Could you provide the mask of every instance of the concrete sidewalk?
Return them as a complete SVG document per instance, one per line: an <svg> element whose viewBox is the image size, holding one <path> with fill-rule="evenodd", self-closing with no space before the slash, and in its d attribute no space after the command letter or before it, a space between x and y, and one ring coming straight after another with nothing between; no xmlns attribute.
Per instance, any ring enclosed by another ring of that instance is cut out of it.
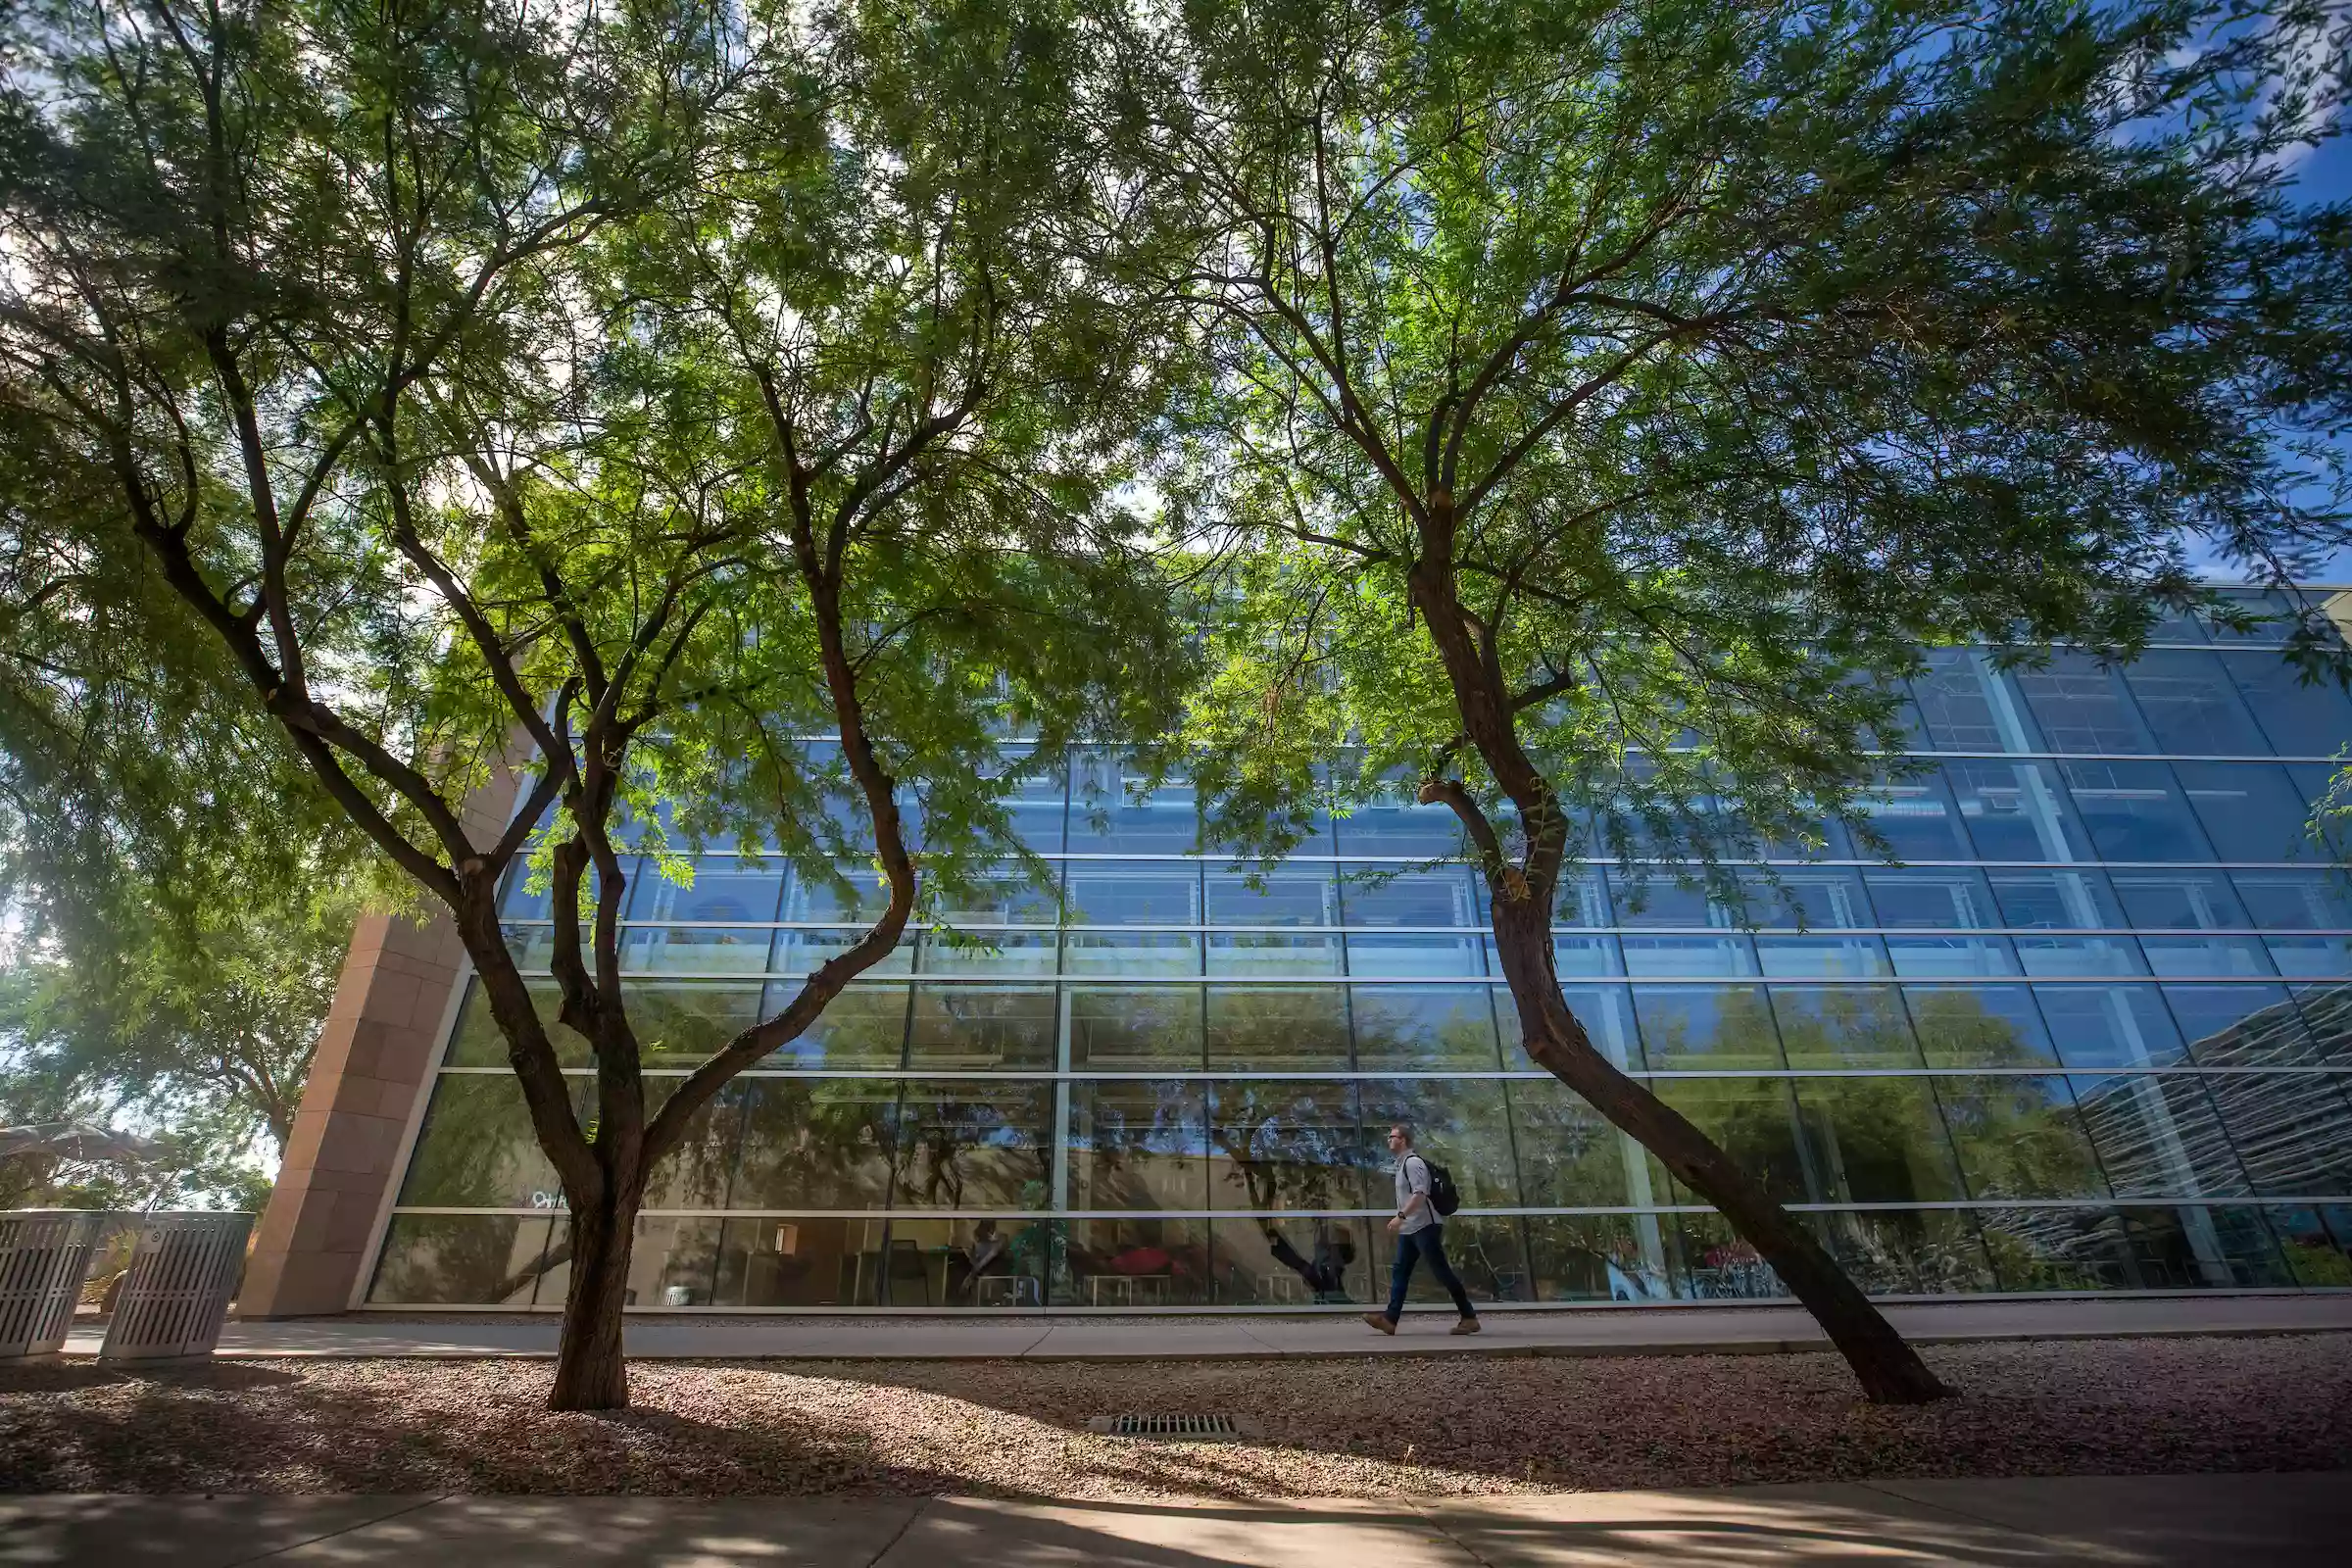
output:
<svg viewBox="0 0 2352 1568"><path fill-rule="evenodd" d="M718 1568L804 1563L835 1568L1034 1568L1077 1563L1112 1568L1545 1568L1549 1565L1908 1562L2023 1565L2341 1564L2352 1520L2352 1474L1884 1482L1690 1492L1577 1494L1432 1502L1010 1501L962 1498L850 1499L456 1496L439 1497L86 1496L0 1497L0 1565L88 1565L92 1568L230 1568L250 1564L388 1568L430 1561L437 1568Z"/></svg>
<svg viewBox="0 0 2352 1568"><path fill-rule="evenodd" d="M1396 1353L1601 1355L1806 1351L1828 1348L1809 1313L1785 1305L1690 1306L1487 1312L1479 1337L1449 1337L1449 1313L1416 1308L1394 1339L1374 1334L1352 1316L1174 1318L1143 1316L1115 1319L891 1317L631 1317L625 1331L628 1354L656 1358L1087 1359L1310 1357ZM2352 1292L2313 1295L1977 1301L1888 1305L1886 1313L1898 1329L1920 1344L2181 1335L2352 1332ZM229 1324L220 1353L244 1356L552 1356L560 1327L551 1315L493 1320L362 1315ZM101 1336L88 1330L68 1340L67 1354L95 1354Z"/></svg>

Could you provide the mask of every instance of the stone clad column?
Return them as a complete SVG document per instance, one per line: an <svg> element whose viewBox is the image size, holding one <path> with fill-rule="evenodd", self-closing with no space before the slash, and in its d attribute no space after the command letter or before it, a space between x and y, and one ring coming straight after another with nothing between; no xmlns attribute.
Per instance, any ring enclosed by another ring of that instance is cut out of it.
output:
<svg viewBox="0 0 2352 1568"><path fill-rule="evenodd" d="M408 1126L429 1085L441 1028L465 964L462 947L446 912L418 920L372 913L360 918L312 1064L276 1184L260 1222L236 1307L244 1319L342 1313L360 1286L374 1224L402 1174L397 1164ZM502 829L514 803L515 776L502 765L466 808L466 824L478 842Z"/></svg>

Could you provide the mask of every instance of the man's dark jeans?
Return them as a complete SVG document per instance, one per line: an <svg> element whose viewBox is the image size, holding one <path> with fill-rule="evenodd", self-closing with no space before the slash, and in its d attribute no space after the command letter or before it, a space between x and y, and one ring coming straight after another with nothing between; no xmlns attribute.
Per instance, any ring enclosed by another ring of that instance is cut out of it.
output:
<svg viewBox="0 0 2352 1568"><path fill-rule="evenodd" d="M1426 1257L1439 1281L1448 1292L1462 1317L1475 1317L1475 1310L1445 1253L1442 1224L1433 1224L1416 1232L1399 1234L1392 1278L1391 1294L1386 1315L1393 1323L1400 1319L1411 1276L1418 1261Z"/></svg>

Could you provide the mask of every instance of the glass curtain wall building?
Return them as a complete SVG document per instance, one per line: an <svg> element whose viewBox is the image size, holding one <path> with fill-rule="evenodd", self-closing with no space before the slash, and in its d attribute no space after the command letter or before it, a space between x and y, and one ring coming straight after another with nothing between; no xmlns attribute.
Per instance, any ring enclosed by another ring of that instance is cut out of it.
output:
<svg viewBox="0 0 2352 1568"><path fill-rule="evenodd" d="M1869 809L1902 865L1852 853L1776 866L1793 904L1764 893L1743 912L1592 858L1576 870L1559 906L1558 968L1595 1043L1739 1155L1877 1293L1894 1296L2352 1286L2352 896L2304 823L2352 729L2352 700L2298 680L2266 641L2183 618L2127 669L2059 651L2045 668L2001 673L1983 649L1937 651L1910 695L1915 745L1934 765L1878 789ZM729 1088L656 1180L635 1247L632 1302L640 1309L1337 1309L1386 1293L1387 1123L1407 1118L1463 1190L1448 1248L1473 1296L1500 1305L1766 1297L1782 1288L1722 1221L1523 1053L1485 930L1484 890L1444 808L1401 804L1320 822L1312 839L1261 879L1195 854L1195 802L1179 788L1128 802L1116 753L1085 751L1016 807L1025 836L1057 872L1050 894L1012 875L847 992L813 1030ZM477 996L459 1005L373 1263L369 1304L557 1308L566 1284L561 1199ZM625 956L656 1093L852 938L863 911L769 863L710 853L685 888L647 870L630 881ZM517 884L506 897L527 968L546 966L547 907ZM584 1046L566 1059L590 1103Z"/></svg>

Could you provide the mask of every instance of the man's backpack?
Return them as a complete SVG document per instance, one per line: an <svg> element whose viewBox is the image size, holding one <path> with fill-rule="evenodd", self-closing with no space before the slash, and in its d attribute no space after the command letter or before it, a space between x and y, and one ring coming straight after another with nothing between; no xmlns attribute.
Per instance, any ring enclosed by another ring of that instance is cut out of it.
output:
<svg viewBox="0 0 2352 1568"><path fill-rule="evenodd" d="M1429 1198L1431 1206L1439 1216L1451 1216L1460 1207L1460 1195L1453 1178L1446 1167L1416 1152L1412 1157L1421 1159L1427 1170L1430 1182Z"/></svg>

